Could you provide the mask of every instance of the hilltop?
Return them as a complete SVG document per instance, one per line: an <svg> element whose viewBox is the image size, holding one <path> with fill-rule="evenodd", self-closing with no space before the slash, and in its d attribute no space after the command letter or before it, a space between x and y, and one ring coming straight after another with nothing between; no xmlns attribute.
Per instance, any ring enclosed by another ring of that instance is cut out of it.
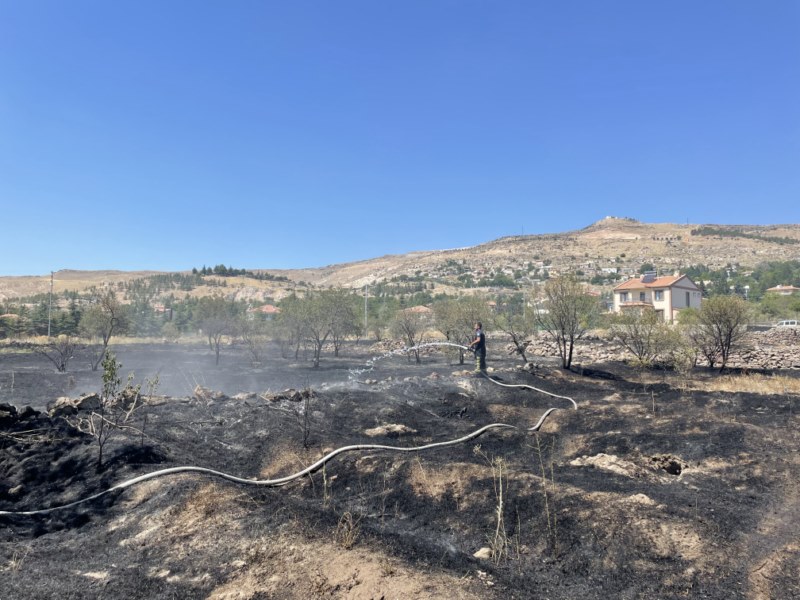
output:
<svg viewBox="0 0 800 600"><path fill-rule="evenodd" d="M227 286L236 290L237 296L271 296L279 299L298 285L335 286L360 288L366 285L424 283L440 292L466 287L498 287L531 284L548 276L571 272L588 279L606 278L604 283L611 284L616 279L637 273L642 264L650 263L666 272L701 264L717 269L735 263L748 268L767 261L800 260L800 224L764 225L710 225L662 223L645 223L629 218L607 217L579 230L549 234L509 236L471 247L445 250L418 251L400 255L388 255L354 262L294 270L263 269L257 272L288 278L289 282L257 280L245 277L229 278ZM93 286L112 284L159 274L152 271L66 271L55 273L55 291L81 291ZM0 300L48 292L50 275L20 277L0 277ZM199 288L191 293L204 294L211 290Z"/></svg>

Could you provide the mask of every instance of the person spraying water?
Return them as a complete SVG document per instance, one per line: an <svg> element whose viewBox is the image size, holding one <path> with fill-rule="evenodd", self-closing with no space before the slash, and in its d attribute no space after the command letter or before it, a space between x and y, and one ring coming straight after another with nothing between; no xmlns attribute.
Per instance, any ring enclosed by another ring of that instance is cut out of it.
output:
<svg viewBox="0 0 800 600"><path fill-rule="evenodd" d="M475 374L481 374L486 372L486 341L481 322L475 322L475 338L467 347L475 352L476 362Z"/></svg>

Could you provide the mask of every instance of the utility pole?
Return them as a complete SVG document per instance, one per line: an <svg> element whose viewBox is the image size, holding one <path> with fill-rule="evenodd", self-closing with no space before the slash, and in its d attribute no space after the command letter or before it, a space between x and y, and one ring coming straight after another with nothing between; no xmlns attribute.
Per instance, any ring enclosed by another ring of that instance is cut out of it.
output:
<svg viewBox="0 0 800 600"><path fill-rule="evenodd" d="M365 289L364 312L364 322L365 326L364 335L366 340L368 333L368 286L369 285L365 284Z"/></svg>
<svg viewBox="0 0 800 600"><path fill-rule="evenodd" d="M49 297L48 314L48 328L47 335L49 339L51 336L51 317L52 305L53 283L54 274L51 270L51 277Z"/></svg>

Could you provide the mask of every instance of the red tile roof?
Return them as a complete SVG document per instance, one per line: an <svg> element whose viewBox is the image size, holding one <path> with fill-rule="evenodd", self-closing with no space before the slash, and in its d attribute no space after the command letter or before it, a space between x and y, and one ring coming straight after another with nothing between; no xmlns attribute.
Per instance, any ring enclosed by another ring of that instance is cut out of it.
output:
<svg viewBox="0 0 800 600"><path fill-rule="evenodd" d="M644 283L639 279L631 279L616 286L613 290L629 290L649 288L659 288L670 287L679 280L687 276L685 275L680 275L676 276L666 276L657 278L650 282Z"/></svg>

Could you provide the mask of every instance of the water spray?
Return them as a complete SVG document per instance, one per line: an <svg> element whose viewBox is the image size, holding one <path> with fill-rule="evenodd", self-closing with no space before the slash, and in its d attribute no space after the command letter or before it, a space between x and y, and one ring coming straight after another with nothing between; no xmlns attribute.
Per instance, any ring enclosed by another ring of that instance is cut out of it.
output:
<svg viewBox="0 0 800 600"><path fill-rule="evenodd" d="M373 444L360 444L341 447L330 452L308 467L296 473L279 478L262 480L244 478L207 468L195 466L182 466L163 469L135 477L124 481L96 494L65 504L48 508L29 511L0 511L0 516L29 516L42 515L74 507L97 499L114 492L120 491L152 479L183 473L196 473L213 476L238 484L265 487L279 487L315 472L335 457L348 452L373 451L385 451L405 453L413 453L460 444L476 438L493 429L508 429L519 430L516 426L503 423L493 423L484 426L460 438L413 447L403 447ZM354 380L359 375L373 370L377 361L429 347L447 346L469 351L469 347L449 342L430 342L388 352L367 362L364 369L350 369L350 379ZM505 384L480 371L481 375L491 382L502 387L529 389L556 398L569 400L577 411L578 406L573 398L559 395L525 384ZM562 409L551 407L545 411L536 424L524 431L529 432L538 431L551 413Z"/></svg>

